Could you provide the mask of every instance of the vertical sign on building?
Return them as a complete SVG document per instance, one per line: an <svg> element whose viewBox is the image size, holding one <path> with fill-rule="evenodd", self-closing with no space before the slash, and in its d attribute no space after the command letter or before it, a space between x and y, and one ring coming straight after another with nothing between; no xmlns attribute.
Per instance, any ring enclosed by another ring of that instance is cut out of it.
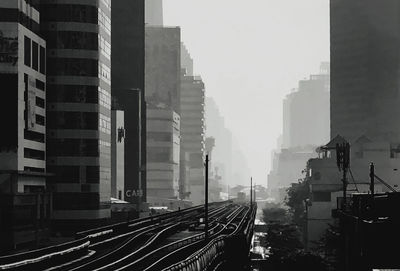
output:
<svg viewBox="0 0 400 271"><path fill-rule="evenodd" d="M35 129L36 115L36 100L35 83L34 79L32 77L28 77L28 91L26 108L27 112L27 130L33 130Z"/></svg>

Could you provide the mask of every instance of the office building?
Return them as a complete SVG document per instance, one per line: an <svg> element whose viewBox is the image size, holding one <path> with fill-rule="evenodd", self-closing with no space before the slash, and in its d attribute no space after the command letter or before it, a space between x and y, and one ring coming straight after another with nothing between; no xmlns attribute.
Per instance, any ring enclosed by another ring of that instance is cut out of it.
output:
<svg viewBox="0 0 400 271"><path fill-rule="evenodd" d="M331 139L339 134L352 144L356 139L364 135L373 141L382 141L400 144L400 124L397 119L400 114L399 97L399 85L398 74L400 67L400 26L398 22L400 17L400 3L396 0L385 0L381 1L369 0L330 0L331 42Z"/></svg>
<svg viewBox="0 0 400 271"><path fill-rule="evenodd" d="M179 167L180 151L180 119L179 115L170 109L149 107L147 111L147 192L149 205L151 206L160 199L179 199L179 187L180 171Z"/></svg>
<svg viewBox="0 0 400 271"><path fill-rule="evenodd" d="M195 75L194 74L193 69L194 62L193 64L193 59L190 54L190 53L187 48L183 42L181 42L181 68L186 70L186 75L191 76Z"/></svg>
<svg viewBox="0 0 400 271"><path fill-rule="evenodd" d="M187 187L183 187L184 193L188 193L189 197L188 199L192 201L194 205L200 204L204 203L204 191L205 173L204 169L205 149L205 117L204 113L205 93L205 88L202 79L198 76L186 76L182 70L181 85L182 92L180 97L181 111L181 160L184 160L186 153L189 157L189 172L186 180L181 183L187 183Z"/></svg>
<svg viewBox="0 0 400 271"><path fill-rule="evenodd" d="M145 74L146 100L148 104L159 105L169 108L179 114L180 114L180 86L181 58L180 60L181 52L181 36L179 27L164 27L146 26L145 51Z"/></svg>
<svg viewBox="0 0 400 271"><path fill-rule="evenodd" d="M39 34L40 16L37 6L30 4L30 1L9 1L0 1L0 82L2 93L0 101L0 118L2 125L2 132L0 146L0 251L6 251L13 248L20 248L32 244L36 245L48 236L48 229L51 210L50 197L46 184L46 90L46 42Z"/></svg>
<svg viewBox="0 0 400 271"><path fill-rule="evenodd" d="M146 111L145 88L145 77L144 73L145 65L145 30L144 23L145 1L118 0L113 2L112 15L113 13L112 30L112 69L111 73L113 82L112 87L112 93L113 99L118 106L117 108L124 111L125 131L125 136L124 141L125 147L124 151L125 155L124 161L125 167L124 178L125 200L136 206L138 213L146 210L145 204L146 200Z"/></svg>
<svg viewBox="0 0 400 271"><path fill-rule="evenodd" d="M46 91L47 105L47 170L55 175L47 180L53 191L53 223L59 231L71 232L77 229L88 227L110 218L111 158L111 0L99 0L80 3L72 1L55 2L47 1L40 1L40 9L41 35L47 40L47 87Z"/></svg>

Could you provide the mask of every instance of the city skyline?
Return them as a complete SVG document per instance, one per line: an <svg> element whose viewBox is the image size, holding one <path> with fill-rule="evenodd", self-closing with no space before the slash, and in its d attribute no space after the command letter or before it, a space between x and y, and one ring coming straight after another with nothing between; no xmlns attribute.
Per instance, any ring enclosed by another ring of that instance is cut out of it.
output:
<svg viewBox="0 0 400 271"><path fill-rule="evenodd" d="M254 180L260 183L266 184L268 172L271 168L270 152L275 149L276 139L282 132L282 100L297 84L298 80L308 77L308 75L317 73L320 62L329 60L329 1L314 0L296 1L292 0L276 1L252 0L249 5L242 5L242 1L232 1L190 0L186 1L164 0L164 25L181 27L182 39L189 50L195 62L194 68L195 74L201 74L207 87L207 95L214 98L226 120L227 127L232 131L234 139L244 151ZM242 20L237 18L247 18Z"/></svg>

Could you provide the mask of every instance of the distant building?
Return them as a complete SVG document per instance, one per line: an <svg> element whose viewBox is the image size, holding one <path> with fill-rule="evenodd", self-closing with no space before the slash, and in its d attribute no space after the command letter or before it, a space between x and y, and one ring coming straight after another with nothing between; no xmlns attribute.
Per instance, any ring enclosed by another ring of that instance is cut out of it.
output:
<svg viewBox="0 0 400 271"><path fill-rule="evenodd" d="M134 205L138 213L145 211L146 193L146 117L145 82L145 0L119 0L113 1L112 16L112 68L111 72L112 78L112 96L117 108L124 111L125 133L124 142L125 146L124 153L124 179L125 201Z"/></svg>
<svg viewBox="0 0 400 271"><path fill-rule="evenodd" d="M315 75L311 75L309 79L299 80L298 90L287 95L283 102L283 128L282 141L272 155L272 167L268 177L268 189L272 197L279 201L284 200L285 196L283 193L287 187L290 187L291 183L297 183L299 179L304 179L306 164L309 158L317 157L316 148L329 140L329 77L329 63L323 62L320 66L320 73Z"/></svg>
<svg viewBox="0 0 400 271"><path fill-rule="evenodd" d="M180 85L181 61L181 33L179 27L162 27L148 26L146 28L145 47L145 75L146 97L147 103L157 106L160 105L171 109L180 115L180 101L181 83Z"/></svg>
<svg viewBox="0 0 400 271"><path fill-rule="evenodd" d="M46 43L40 34L39 29L40 24L38 7L25 1L0 1L0 84L1 88L0 111L0 118L2 125L0 147L0 251L8 251L13 248L21 248L28 244L36 244L49 235L48 228L51 211L51 196L46 185L46 93L47 89L46 80Z"/></svg>
<svg viewBox="0 0 400 271"><path fill-rule="evenodd" d="M145 0L145 23L148 25L158 26L162 26L163 24L163 5L162 0Z"/></svg>
<svg viewBox="0 0 400 271"><path fill-rule="evenodd" d="M59 231L71 232L79 228L90 226L102 220L110 219L111 157L111 0L105 0L101 1L97 0L83 5L75 3L67 4L56 2L40 1L41 34L47 40L47 87L46 91L47 105L47 170L55 175L49 178L49 185L54 189L52 218L56 227Z"/></svg>
<svg viewBox="0 0 400 271"><path fill-rule="evenodd" d="M299 82L298 90L287 95L283 102L283 148L288 148L303 147L308 145L317 146L321 145L329 140L329 95L330 77L326 70L326 63L322 63L320 69L320 74L311 75L309 79L301 80Z"/></svg>
<svg viewBox="0 0 400 271"><path fill-rule="evenodd" d="M400 86L398 72L400 68L400 26L398 22L400 18L399 0L384 0L380 1L370 0L332 0L330 6L331 36L331 122L331 139L340 134L351 144L363 134L373 141L384 141L396 144L400 144L400 123L398 119L400 112L400 94L398 90Z"/></svg>
<svg viewBox="0 0 400 271"><path fill-rule="evenodd" d="M193 203L195 205L204 203L204 192L205 172L204 168L205 150L205 118L204 113L205 91L204 83L200 77L196 76L187 76L182 71L181 82L181 87L182 91L180 96L181 118L181 157L184 157L187 153L189 157L189 163L188 186L183 188L185 193L190 192L189 198Z"/></svg>
<svg viewBox="0 0 400 271"><path fill-rule="evenodd" d="M154 203L154 199L178 199L179 195L179 188L180 170L179 166L180 158L180 119L179 115L170 109L166 109L153 107L149 107L147 111L147 193L149 197L148 201L151 207Z"/></svg>
<svg viewBox="0 0 400 271"><path fill-rule="evenodd" d="M193 70L193 60L190 54L190 53L184 43L182 41L181 46L181 65L182 69L186 69L186 75L191 76L193 76L194 75Z"/></svg>

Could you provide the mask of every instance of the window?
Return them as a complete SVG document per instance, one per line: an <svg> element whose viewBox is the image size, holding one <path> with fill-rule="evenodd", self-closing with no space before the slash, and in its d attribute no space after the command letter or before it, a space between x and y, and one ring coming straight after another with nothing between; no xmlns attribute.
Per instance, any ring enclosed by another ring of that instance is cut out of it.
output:
<svg viewBox="0 0 400 271"><path fill-rule="evenodd" d="M98 104L98 87L94 86L76 85L49 85L49 90L47 93L48 101L53 102L58 102L79 103L91 103Z"/></svg>
<svg viewBox="0 0 400 271"><path fill-rule="evenodd" d="M99 46L101 50L101 52L109 61L111 58L111 47L110 43L106 40L100 35L99 36Z"/></svg>
<svg viewBox="0 0 400 271"><path fill-rule="evenodd" d="M110 118L100 113L99 124L99 130L107 134L111 134L111 122Z"/></svg>
<svg viewBox="0 0 400 271"><path fill-rule="evenodd" d="M312 193L313 199L313 201L316 202L330 202L331 200L331 192L314 192Z"/></svg>
<svg viewBox="0 0 400 271"><path fill-rule="evenodd" d="M98 77L98 61L93 59L84 59L62 58L49 58L48 61L49 68L48 71L48 75L55 76L59 75L72 76L85 76Z"/></svg>
<svg viewBox="0 0 400 271"><path fill-rule="evenodd" d="M59 129L77 129L98 130L98 113L94 112L53 112L47 116L49 128L56 127Z"/></svg>
<svg viewBox="0 0 400 271"><path fill-rule="evenodd" d="M25 129L24 132L24 138L27 140L29 140L44 143L45 139L45 135L37 132L31 131Z"/></svg>
<svg viewBox="0 0 400 271"><path fill-rule="evenodd" d="M93 6L82 5L64 4L41 4L41 10L40 14L43 21L64 22L76 22L97 24L98 20L98 12L97 7Z"/></svg>
<svg viewBox="0 0 400 271"><path fill-rule="evenodd" d="M66 156L73 157L95 157L99 156L99 152L98 141L97 139L58 139L54 138L48 140L47 143L49 147L48 150L48 156L58 156L62 157Z"/></svg>
<svg viewBox="0 0 400 271"><path fill-rule="evenodd" d="M27 148L24 148L24 158L27 158L39 160L44 160L45 158L45 152L43 151Z"/></svg>
<svg viewBox="0 0 400 271"><path fill-rule="evenodd" d="M161 162L168 163L172 161L172 159L171 148L165 147L148 147L147 150L147 161L150 162Z"/></svg>
<svg viewBox="0 0 400 271"><path fill-rule="evenodd" d="M105 90L100 87L99 88L99 104L103 106L108 109L111 109L111 95Z"/></svg>
<svg viewBox="0 0 400 271"><path fill-rule="evenodd" d="M80 181L80 167L78 166L47 166L47 171L50 173L54 174L56 176L50 177L49 177L53 184L54 183L79 183Z"/></svg>
<svg viewBox="0 0 400 271"><path fill-rule="evenodd" d="M38 53L39 48L37 43L33 41L32 42L32 68L37 71L38 71L39 61L39 51Z"/></svg>
<svg viewBox="0 0 400 271"><path fill-rule="evenodd" d="M89 183L99 183L100 175L100 170L99 166L86 166L86 182Z"/></svg>
<svg viewBox="0 0 400 271"><path fill-rule="evenodd" d="M43 125L44 127L45 123L45 117L40 115L36 114L36 124Z"/></svg>
<svg viewBox="0 0 400 271"><path fill-rule="evenodd" d="M45 74L46 72L46 55L45 48L41 46L40 47L40 73Z"/></svg>
<svg viewBox="0 0 400 271"><path fill-rule="evenodd" d="M45 91L45 83L40 80L36 79L36 88L40 90Z"/></svg>
<svg viewBox="0 0 400 271"><path fill-rule="evenodd" d="M111 83L111 73L110 69L106 64L102 63L99 62L99 69L98 67L99 73L99 77L105 82L110 85Z"/></svg>
<svg viewBox="0 0 400 271"><path fill-rule="evenodd" d="M98 11L98 23L100 26L107 34L111 35L111 21L109 17L99 8Z"/></svg>
<svg viewBox="0 0 400 271"><path fill-rule="evenodd" d="M46 37L47 42L47 46L52 48L67 49L75 49L94 50L98 50L98 34L90 32L68 31L52 31L50 32L44 32L44 36Z"/></svg>
<svg viewBox="0 0 400 271"><path fill-rule="evenodd" d="M45 108L45 103L44 99L40 98L41 97L36 96L36 106L43 108Z"/></svg>
<svg viewBox="0 0 400 271"><path fill-rule="evenodd" d="M147 139L150 141L154 141L171 142L172 140L172 133L166 132L148 132L147 135Z"/></svg>
<svg viewBox="0 0 400 271"><path fill-rule="evenodd" d="M29 67L31 66L31 40L27 37L25 35L24 40L24 64Z"/></svg>

